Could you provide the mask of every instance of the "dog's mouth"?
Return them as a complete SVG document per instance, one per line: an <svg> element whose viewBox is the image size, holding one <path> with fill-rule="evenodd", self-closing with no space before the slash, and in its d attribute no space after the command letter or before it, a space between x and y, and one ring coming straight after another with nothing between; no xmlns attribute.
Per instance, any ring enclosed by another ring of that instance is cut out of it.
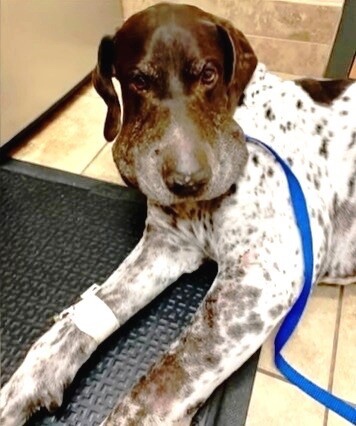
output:
<svg viewBox="0 0 356 426"><path fill-rule="evenodd" d="M224 120L223 125L211 129L209 137L205 137L186 123L178 125L172 120L160 137L148 138L149 129L134 138L130 127L123 131L116 141L113 150L114 158L121 175L127 183L139 189L148 199L165 206L187 202L198 201L208 201L219 197L228 192L230 187L238 181L244 170L248 155L243 131L233 119Z"/></svg>
<svg viewBox="0 0 356 426"><path fill-rule="evenodd" d="M198 172L193 175L179 176L179 175L173 178L165 179L165 182L167 187L171 193L180 198L197 197L203 194L205 188L208 183L208 178L203 177L201 178L197 178L196 175L202 173Z"/></svg>
<svg viewBox="0 0 356 426"><path fill-rule="evenodd" d="M210 182L212 177L211 160L211 153L202 146L196 146L188 152L180 152L176 147L168 146L163 151L161 155L162 164L161 169L161 176L166 187L173 195L179 198L192 198L201 196Z"/></svg>
<svg viewBox="0 0 356 426"><path fill-rule="evenodd" d="M218 198L229 192L232 186L236 184L243 173L244 167L247 161L247 150L246 155L242 155L235 164L235 168L227 167L226 168L218 166L217 169L223 168L222 172L220 176L218 170L213 171L209 168L208 172L198 172L192 176L183 176L177 175L166 177L163 172L159 172L157 168L153 171L149 160L145 165L145 173L138 173L135 184L124 178L124 179L130 186L137 187L149 200L164 206L168 206L185 203L208 201Z"/></svg>
<svg viewBox="0 0 356 426"><path fill-rule="evenodd" d="M221 144L216 151L208 150L207 155L207 160L202 162L191 161L197 166L192 169L181 167L176 167L170 163L167 164L162 158L158 161L157 157L149 153L143 156L138 156L136 160L136 178L138 188L151 200L165 206L189 202L204 201L208 201L219 197L228 192L233 184L237 183L244 170L248 155L247 149L245 143L235 144L234 148L227 149L227 144Z"/></svg>

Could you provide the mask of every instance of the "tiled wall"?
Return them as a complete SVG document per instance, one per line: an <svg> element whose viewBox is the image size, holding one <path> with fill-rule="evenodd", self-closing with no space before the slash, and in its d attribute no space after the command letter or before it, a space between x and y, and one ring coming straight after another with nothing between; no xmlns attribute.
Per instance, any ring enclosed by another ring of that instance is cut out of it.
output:
<svg viewBox="0 0 356 426"><path fill-rule="evenodd" d="M325 70L342 11L343 0L175 0L176 3L186 3L193 4L204 9L209 12L225 17L231 21L247 35L261 62L265 62L272 71L300 76L322 76ZM134 13L148 6L160 2L157 0L122 0L124 15L125 20Z"/></svg>

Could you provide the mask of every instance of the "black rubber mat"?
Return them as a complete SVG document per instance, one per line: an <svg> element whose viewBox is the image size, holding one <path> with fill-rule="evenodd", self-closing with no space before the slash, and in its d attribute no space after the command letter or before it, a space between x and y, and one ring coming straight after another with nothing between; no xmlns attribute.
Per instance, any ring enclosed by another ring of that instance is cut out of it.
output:
<svg viewBox="0 0 356 426"><path fill-rule="evenodd" d="M0 167L0 257L2 356L2 382L6 381L18 366L30 346L48 327L51 318L74 301L80 293L95 282L100 283L113 271L137 243L143 230L146 209L143 197L135 191L77 176L11 160ZM78 374L74 382L66 392L63 406L52 415L42 411L30 421L30 425L98 425L118 400L164 351L177 336L190 319L211 284L216 272L216 265L209 263L195 273L184 276L103 343ZM258 356L254 355L225 385L220 387L198 414L194 423L201 425L244 425Z"/></svg>

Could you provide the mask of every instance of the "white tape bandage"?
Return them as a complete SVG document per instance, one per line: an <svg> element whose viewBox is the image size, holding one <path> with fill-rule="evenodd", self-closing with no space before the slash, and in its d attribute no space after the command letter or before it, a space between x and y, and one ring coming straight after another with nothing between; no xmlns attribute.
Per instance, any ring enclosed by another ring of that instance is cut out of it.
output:
<svg viewBox="0 0 356 426"><path fill-rule="evenodd" d="M96 294L97 291L100 287L94 283L86 292L81 295L82 300L61 313L60 318L65 316L65 313L77 327L83 332L90 336L99 344L105 340L110 335L119 327L119 323L115 315L105 302L100 299Z"/></svg>

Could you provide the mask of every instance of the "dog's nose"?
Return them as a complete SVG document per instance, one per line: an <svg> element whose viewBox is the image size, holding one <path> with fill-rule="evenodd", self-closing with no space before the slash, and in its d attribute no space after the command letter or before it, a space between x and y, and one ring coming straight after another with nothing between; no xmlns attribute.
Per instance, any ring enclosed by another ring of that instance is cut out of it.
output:
<svg viewBox="0 0 356 426"><path fill-rule="evenodd" d="M204 187L208 182L211 174L210 168L203 168L193 173L189 174L180 173L179 171L172 171L164 176L165 182L169 190L176 195L181 196L191 196L198 195Z"/></svg>
<svg viewBox="0 0 356 426"><path fill-rule="evenodd" d="M210 180L211 176L211 169L208 163L205 153L200 151L191 156L183 156L180 158L179 154L166 156L162 169L162 175L168 189L177 196L195 196L199 194Z"/></svg>

